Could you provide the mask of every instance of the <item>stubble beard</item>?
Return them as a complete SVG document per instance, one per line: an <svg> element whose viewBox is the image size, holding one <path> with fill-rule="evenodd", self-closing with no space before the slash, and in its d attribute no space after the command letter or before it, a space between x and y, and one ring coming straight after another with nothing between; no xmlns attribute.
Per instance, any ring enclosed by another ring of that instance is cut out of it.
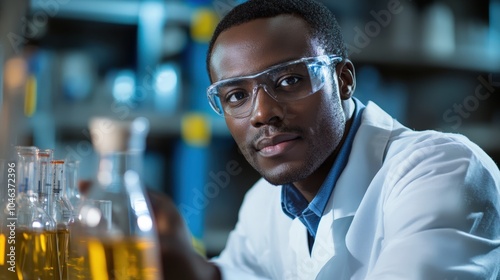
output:
<svg viewBox="0 0 500 280"><path fill-rule="evenodd" d="M316 127L316 130L322 128L321 135L330 135L330 137L317 137L307 133L308 138L300 140L309 142L305 157L302 163L297 166L297 164L282 163L278 167L271 169L265 169L260 166L257 159L258 154L251 145L240 147L241 152L252 167L266 180L271 184L276 185L282 185L290 183L297 182L304 180L313 174L335 151L339 145L345 130L345 117L343 111L335 108L329 108L328 113L324 112L319 112L324 116ZM335 120L335 124L330 124L331 120Z"/></svg>

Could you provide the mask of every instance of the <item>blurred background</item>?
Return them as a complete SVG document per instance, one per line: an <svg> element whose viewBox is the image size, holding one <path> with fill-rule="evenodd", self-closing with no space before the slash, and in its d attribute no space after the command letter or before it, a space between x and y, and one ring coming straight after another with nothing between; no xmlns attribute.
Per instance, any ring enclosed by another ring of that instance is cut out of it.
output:
<svg viewBox="0 0 500 280"><path fill-rule="evenodd" d="M165 192L174 198L194 235L204 242L209 257L218 254L224 245L228 234L236 222L238 209L244 194L259 177L240 154L225 126L224 120L211 111L207 102L205 89L209 85L205 62L208 41L219 18L242 0L202 0L180 1L156 0L0 0L0 158L6 158L14 145L29 145L55 149L55 157L80 161L80 178L92 179L95 173L97 157L92 148L87 123L92 116L105 116L123 120L141 116L147 117L151 124L145 157L144 180L148 188ZM364 102L372 100L408 127L419 130L432 129L464 134L484 149L496 162L500 164L500 0L430 0L422 1L400 0L323 1L336 15L343 29L350 56L357 68L357 89L355 95Z"/></svg>

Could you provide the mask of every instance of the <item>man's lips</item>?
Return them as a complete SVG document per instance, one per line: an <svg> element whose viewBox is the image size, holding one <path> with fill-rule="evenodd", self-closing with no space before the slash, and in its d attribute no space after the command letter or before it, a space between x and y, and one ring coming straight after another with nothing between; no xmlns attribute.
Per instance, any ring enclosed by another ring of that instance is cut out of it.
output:
<svg viewBox="0 0 500 280"><path fill-rule="evenodd" d="M300 139L300 135L288 133L284 133L282 134L278 134L271 137L265 137L258 140L255 145L257 152L264 156L272 156L280 154L284 152L293 145L294 140Z"/></svg>

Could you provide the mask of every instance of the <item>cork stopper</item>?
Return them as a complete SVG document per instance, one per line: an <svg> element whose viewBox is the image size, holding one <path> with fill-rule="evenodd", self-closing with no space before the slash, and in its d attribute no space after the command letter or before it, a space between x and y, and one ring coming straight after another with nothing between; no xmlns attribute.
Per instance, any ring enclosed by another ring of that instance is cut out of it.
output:
<svg viewBox="0 0 500 280"><path fill-rule="evenodd" d="M149 131L149 122L146 118L142 117L137 118L131 121L124 121L116 120L109 118L99 117L97 118L92 118L89 123L92 143L96 151L100 153L144 151L146 138Z"/></svg>

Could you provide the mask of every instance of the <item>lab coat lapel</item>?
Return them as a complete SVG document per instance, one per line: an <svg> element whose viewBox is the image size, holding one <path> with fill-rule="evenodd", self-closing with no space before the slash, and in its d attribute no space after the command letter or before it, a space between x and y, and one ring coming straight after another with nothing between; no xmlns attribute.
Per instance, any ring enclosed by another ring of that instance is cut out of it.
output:
<svg viewBox="0 0 500 280"><path fill-rule="evenodd" d="M330 279L334 274L336 279L343 279L343 275L348 275L359 268L359 264L349 252L348 245L346 245L346 238L352 221L362 199L373 178L382 165L386 149L394 124L394 120L371 101L364 111L361 125L355 137L347 165L338 180L318 228L315 244L313 248L312 257L320 262L322 269L317 271L312 279ZM322 278L328 274L330 278Z"/></svg>
<svg viewBox="0 0 500 280"><path fill-rule="evenodd" d="M353 146L347 164L338 180L331 198L333 210L334 219L338 219L344 217L354 215L367 189L375 175L381 167L384 159L385 153L394 124L393 119L373 103L369 102L363 113L362 122L354 139Z"/></svg>
<svg viewBox="0 0 500 280"><path fill-rule="evenodd" d="M321 219L311 254L309 252L307 238L307 231L303 224L297 219L293 219L289 233L289 245L292 252L289 262L296 267L296 271L289 275L288 279L331 279L342 280L346 275L350 275L360 267L360 263L350 254L346 240L352 220L368 186L376 173L381 167L390 135L393 128L393 119L373 103L369 102L362 116L362 122L354 139L353 146L347 165L338 180Z"/></svg>

